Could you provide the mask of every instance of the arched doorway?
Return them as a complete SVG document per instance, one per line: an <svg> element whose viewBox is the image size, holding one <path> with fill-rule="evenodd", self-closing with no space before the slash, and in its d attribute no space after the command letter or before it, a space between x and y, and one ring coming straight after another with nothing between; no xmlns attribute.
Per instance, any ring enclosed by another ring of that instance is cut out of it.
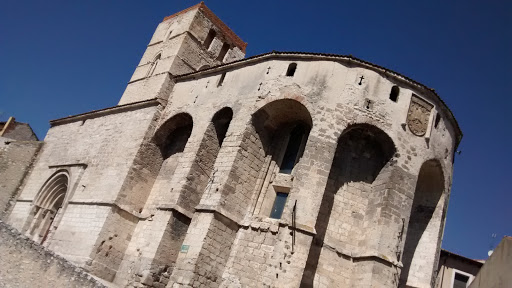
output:
<svg viewBox="0 0 512 288"><path fill-rule="evenodd" d="M32 214L31 222L27 234L35 241L42 244L47 240L52 232L57 229L55 219L62 214L62 210L65 205L65 201L68 190L69 182L69 176L67 171L62 170L53 174L46 182L43 186L33 202Z"/></svg>

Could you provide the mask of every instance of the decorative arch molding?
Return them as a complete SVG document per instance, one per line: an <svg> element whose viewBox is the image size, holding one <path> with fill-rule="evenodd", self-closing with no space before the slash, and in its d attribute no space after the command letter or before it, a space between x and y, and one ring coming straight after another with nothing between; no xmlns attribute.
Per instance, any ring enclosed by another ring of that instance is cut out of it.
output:
<svg viewBox="0 0 512 288"><path fill-rule="evenodd" d="M59 169L49 177L47 181L44 183L34 199L31 215L27 221L28 226L27 235L38 243L43 244L51 235L56 229L61 216L69 201L70 181L70 172L66 169Z"/></svg>
<svg viewBox="0 0 512 288"><path fill-rule="evenodd" d="M355 122L347 121L345 126L336 127L337 131L334 131L334 135L337 140L345 133L354 128L361 127L369 127L367 128L373 127L378 130L383 132L391 142L396 143L400 143L393 134L389 134L384 131L391 131L391 126L386 124L382 122L377 119L369 118L363 119L365 120ZM398 151L399 147L395 145Z"/></svg>
<svg viewBox="0 0 512 288"><path fill-rule="evenodd" d="M258 103L255 110L251 115L250 123L253 125L257 125L256 121L264 121L264 127L276 129L281 125L288 123L300 121L305 123L311 129L313 126L313 118L311 117L312 105L308 103L305 97L301 96L295 96L291 97L281 97L267 100L263 103Z"/></svg>
<svg viewBox="0 0 512 288"><path fill-rule="evenodd" d="M385 133L386 127L382 127L379 123L375 123L370 121L368 122L364 122L352 123L348 125L343 129L338 138L338 141L345 135L356 129L360 129L366 131L377 138L378 142L382 144L384 149L393 150L397 150L394 139L386 132Z"/></svg>
<svg viewBox="0 0 512 288"><path fill-rule="evenodd" d="M283 94L276 96L269 96L262 100L257 102L253 111L251 111L251 115L252 115L265 106L266 106L274 102L284 100L292 100L301 104L308 111L309 115L312 115L310 111L314 111L315 109L315 105L314 105L308 101L308 100L304 95L288 93L283 93Z"/></svg>
<svg viewBox="0 0 512 288"><path fill-rule="evenodd" d="M190 130L194 129L193 128L193 120L192 116L188 113L184 112L179 112L170 117L166 120L156 129L152 139L152 142L158 146L164 145L164 143L170 134L177 129L186 126L190 126Z"/></svg>
<svg viewBox="0 0 512 288"><path fill-rule="evenodd" d="M196 70L198 71L205 70L210 68L212 66L208 65L203 65L198 69Z"/></svg>

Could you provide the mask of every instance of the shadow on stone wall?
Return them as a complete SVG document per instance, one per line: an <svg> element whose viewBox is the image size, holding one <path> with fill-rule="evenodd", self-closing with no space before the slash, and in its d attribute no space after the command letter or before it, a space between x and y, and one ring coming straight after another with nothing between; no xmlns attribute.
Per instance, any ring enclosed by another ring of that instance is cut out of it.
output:
<svg viewBox="0 0 512 288"><path fill-rule="evenodd" d="M313 287L315 276L320 262L322 262L322 250L324 246L324 241L329 230L329 223L333 214L333 209L335 205L335 198L337 193L341 193L340 188L349 183L363 183L367 185L371 185L384 167L392 157L395 152L394 144L390 138L384 132L377 128L369 125L364 124L347 128L347 132L340 136L333 161L330 170L326 187L324 191L317 221L315 226L316 234L309 252L304 273L301 282L301 287ZM340 210L344 207L336 207L335 210ZM341 241L345 239L337 239Z"/></svg>

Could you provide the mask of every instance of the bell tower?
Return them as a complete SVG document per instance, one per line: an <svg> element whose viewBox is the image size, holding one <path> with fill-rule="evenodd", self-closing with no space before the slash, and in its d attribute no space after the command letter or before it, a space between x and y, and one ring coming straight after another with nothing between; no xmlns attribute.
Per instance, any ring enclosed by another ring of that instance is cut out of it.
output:
<svg viewBox="0 0 512 288"><path fill-rule="evenodd" d="M166 99L172 86L171 78L175 75L185 74L244 58L247 45L202 2L196 5L167 17L157 27L140 62L136 68L118 104L121 105L151 99L156 97Z"/></svg>

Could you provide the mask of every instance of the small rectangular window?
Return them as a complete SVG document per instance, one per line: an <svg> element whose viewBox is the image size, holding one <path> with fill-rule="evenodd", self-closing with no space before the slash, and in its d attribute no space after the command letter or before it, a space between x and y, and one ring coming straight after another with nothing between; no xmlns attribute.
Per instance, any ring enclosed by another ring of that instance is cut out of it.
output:
<svg viewBox="0 0 512 288"><path fill-rule="evenodd" d="M284 210L284 209L288 195L288 193L277 192L276 195L275 201L271 211L270 218L279 219L280 219Z"/></svg>
<svg viewBox="0 0 512 288"><path fill-rule="evenodd" d="M455 272L455 274L453 288L466 288L468 284L469 280L469 276L468 276Z"/></svg>
<svg viewBox="0 0 512 288"><path fill-rule="evenodd" d="M297 67L297 64L296 63L292 63L290 64L289 64L286 74L286 76L291 77L293 77Z"/></svg>
<svg viewBox="0 0 512 288"><path fill-rule="evenodd" d="M280 173L291 174L292 171L296 163L302 142L303 138L305 134L305 130L302 125L298 125L291 131L288 142L283 158L282 162L280 166Z"/></svg>
<svg viewBox="0 0 512 288"><path fill-rule="evenodd" d="M389 99L394 102L397 102L399 94L400 89L399 88L399 87L395 85L395 86L392 87L390 94Z"/></svg>

